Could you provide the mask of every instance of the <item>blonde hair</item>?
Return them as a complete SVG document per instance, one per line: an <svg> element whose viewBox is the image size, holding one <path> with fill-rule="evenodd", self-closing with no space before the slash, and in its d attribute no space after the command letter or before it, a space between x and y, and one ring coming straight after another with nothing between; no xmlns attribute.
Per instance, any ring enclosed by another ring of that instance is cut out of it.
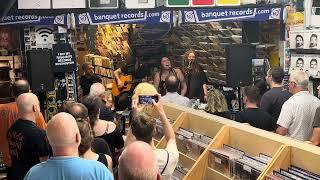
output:
<svg viewBox="0 0 320 180"><path fill-rule="evenodd" d="M185 52L183 62L183 66L186 67L188 66L189 62L188 61L188 57L190 53L194 53L192 54L196 55L195 50L191 49L189 49L189 50Z"/></svg>
<svg viewBox="0 0 320 180"><path fill-rule="evenodd" d="M157 91L153 84L148 83L144 82L139 84L138 84L135 89L132 98L132 100L137 100L140 94L141 95L153 96L159 93ZM138 105L143 107L143 113L144 111L147 115L154 116L156 112L153 106L149 104L143 104Z"/></svg>

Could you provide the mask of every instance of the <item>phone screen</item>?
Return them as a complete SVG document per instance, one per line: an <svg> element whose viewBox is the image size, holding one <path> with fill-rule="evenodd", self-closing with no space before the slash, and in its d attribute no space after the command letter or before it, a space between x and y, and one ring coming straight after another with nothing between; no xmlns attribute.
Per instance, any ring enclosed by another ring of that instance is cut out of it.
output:
<svg viewBox="0 0 320 180"><path fill-rule="evenodd" d="M155 102L158 102L158 96L153 96L143 95L139 95L139 104L153 104L152 100L155 100Z"/></svg>

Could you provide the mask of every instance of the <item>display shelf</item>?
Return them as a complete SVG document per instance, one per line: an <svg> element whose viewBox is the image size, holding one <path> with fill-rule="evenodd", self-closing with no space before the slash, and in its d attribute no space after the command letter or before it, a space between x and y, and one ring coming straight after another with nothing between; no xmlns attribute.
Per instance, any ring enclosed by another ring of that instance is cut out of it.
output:
<svg viewBox="0 0 320 180"><path fill-rule="evenodd" d="M211 169L211 171L207 171L209 155L209 150L217 148L217 149L222 148L224 144L231 146L234 148L244 151L247 154L251 156L257 156L261 153L268 155L274 158L275 155L278 154L283 147L283 143L252 133L248 132L242 129L234 128L236 127L225 126L217 135L213 141L202 155L199 160L187 174L186 179L193 179L197 177L202 177L198 179L210 179L210 177L219 177L223 179L231 179L231 178L221 173L214 169ZM263 172L259 175L262 176ZM264 145L268 144L268 146ZM250 128L249 126L246 127Z"/></svg>
<svg viewBox="0 0 320 180"><path fill-rule="evenodd" d="M183 112L177 119L173 125L173 128L176 133L180 128L188 129L194 132L208 136L214 138L222 128L224 125L221 123L204 118L200 116L189 113ZM183 154L178 145L178 149L180 153L178 165L182 165L181 166L190 170L194 165L199 158L189 156L188 154ZM167 143L166 139L162 138L156 147L159 148L165 148Z"/></svg>
<svg viewBox="0 0 320 180"><path fill-rule="evenodd" d="M166 106L164 106L164 111L166 112L167 118L174 122L178 119L183 112L182 110L176 110ZM161 138L157 139L154 135L153 141L154 139L154 145L156 146L160 141L163 137L162 135Z"/></svg>
<svg viewBox="0 0 320 180"><path fill-rule="evenodd" d="M306 144L302 146L298 145L296 146L298 147L292 146L285 146L281 151L274 159L270 164L270 165L260 179L266 179L267 175L271 175L273 171L278 171L281 169L287 170L291 165L298 167L311 172L313 173L320 174L320 168L319 170L320 164L320 149L317 147Z"/></svg>
<svg viewBox="0 0 320 180"><path fill-rule="evenodd" d="M272 157L271 160L257 179L262 180L271 173L280 169L287 169L291 165L304 169L313 173L320 174L320 148L307 143L266 131L217 116L200 111L171 104L164 104L165 111L169 113L176 111L183 112L173 124L173 128L176 133L180 127L190 129L195 132L213 137L213 139L209 145L198 158L192 158L180 152L179 164L183 164L185 166L193 164L183 179L186 180L192 180L196 179L203 180L219 179L224 180L230 180L231 178L215 169L208 167L209 150L213 148L222 148L224 144L243 151L250 156L257 156L261 153ZM164 148L166 144L166 140L162 138L156 147L159 148ZM189 164L184 162L185 159L189 160Z"/></svg>

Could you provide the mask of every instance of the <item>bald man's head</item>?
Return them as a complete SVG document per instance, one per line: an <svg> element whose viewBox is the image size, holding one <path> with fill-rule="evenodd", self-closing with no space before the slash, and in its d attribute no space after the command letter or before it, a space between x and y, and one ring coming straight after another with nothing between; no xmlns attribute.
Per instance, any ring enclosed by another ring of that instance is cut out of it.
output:
<svg viewBox="0 0 320 180"><path fill-rule="evenodd" d="M119 160L119 179L122 180L155 180L160 176L159 174L159 170L157 164L157 160L154 152L150 145L144 142L140 141L135 141L125 148L125 149L122 153Z"/></svg>
<svg viewBox="0 0 320 180"><path fill-rule="evenodd" d="M14 82L12 90L12 95L16 98L20 95L24 93L28 93L30 90L30 86L28 82L29 81L23 80L18 80Z"/></svg>
<svg viewBox="0 0 320 180"><path fill-rule="evenodd" d="M38 113L40 112L39 101L37 97L37 96L32 93L24 93L19 96L18 97L16 101L19 113L22 115L34 113Z"/></svg>
<svg viewBox="0 0 320 180"><path fill-rule="evenodd" d="M81 141L81 139L78 127L75 118L71 115L67 113L63 112L57 114L51 119L47 125L47 134L50 144L55 152L56 147L57 148L71 148L78 149L78 147Z"/></svg>

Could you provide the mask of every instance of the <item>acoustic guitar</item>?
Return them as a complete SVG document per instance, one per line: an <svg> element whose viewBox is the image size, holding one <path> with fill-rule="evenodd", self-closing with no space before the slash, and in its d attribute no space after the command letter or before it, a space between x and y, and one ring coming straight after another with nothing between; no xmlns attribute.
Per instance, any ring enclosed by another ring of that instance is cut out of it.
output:
<svg viewBox="0 0 320 180"><path fill-rule="evenodd" d="M133 80L132 75L125 75L127 76L120 75L119 80L120 78L120 80L124 85L123 87L119 88L117 83L115 79L113 82L112 87L112 92L113 96L118 96L123 92L127 92L131 90L132 86L132 84L138 83L143 81L141 80Z"/></svg>

